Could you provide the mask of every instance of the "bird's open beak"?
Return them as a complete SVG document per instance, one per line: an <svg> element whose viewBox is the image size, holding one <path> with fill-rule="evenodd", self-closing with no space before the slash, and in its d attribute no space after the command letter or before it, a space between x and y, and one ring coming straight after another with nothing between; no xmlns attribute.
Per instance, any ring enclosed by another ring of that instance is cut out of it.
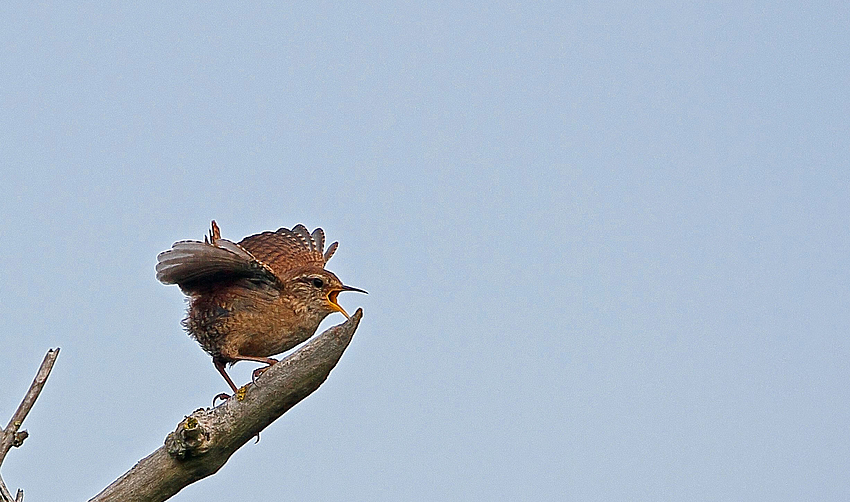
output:
<svg viewBox="0 0 850 502"><path fill-rule="evenodd" d="M331 306L336 310L342 313L346 318L350 318L346 311L338 304L337 298L339 293L343 291L350 291L359 292L363 293L368 294L366 291L358 288L343 285L341 288L330 292L328 295L328 300Z"/></svg>

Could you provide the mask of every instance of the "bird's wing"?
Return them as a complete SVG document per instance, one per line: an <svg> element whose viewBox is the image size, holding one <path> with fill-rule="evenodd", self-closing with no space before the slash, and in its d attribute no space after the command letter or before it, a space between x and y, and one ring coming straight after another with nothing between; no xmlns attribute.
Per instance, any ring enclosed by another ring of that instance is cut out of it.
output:
<svg viewBox="0 0 850 502"><path fill-rule="evenodd" d="M159 254L157 258L156 273L157 279L165 284L177 284L186 292L217 282L247 278L273 284L277 283L278 279L269 267L237 244L221 238L214 221L209 237L205 242L187 240L174 243L172 248Z"/></svg>
<svg viewBox="0 0 850 502"><path fill-rule="evenodd" d="M304 226L299 224L291 229L281 228L274 232L265 232L247 237L239 242L239 246L267 265L280 277L293 270L304 267L314 267L323 268L332 251L336 249L338 243L333 243L329 248L329 254L324 252L324 231L320 228L315 229L311 234Z"/></svg>

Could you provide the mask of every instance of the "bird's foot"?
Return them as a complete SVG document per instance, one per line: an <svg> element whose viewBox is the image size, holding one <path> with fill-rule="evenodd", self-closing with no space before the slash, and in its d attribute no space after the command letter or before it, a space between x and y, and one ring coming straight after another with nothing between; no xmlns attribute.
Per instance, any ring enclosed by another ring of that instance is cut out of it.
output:
<svg viewBox="0 0 850 502"><path fill-rule="evenodd" d="M269 365L267 366L258 368L253 371L252 376L252 383L257 384L257 378L261 375L273 365L277 363L278 361L273 359L271 360L275 362L269 363Z"/></svg>
<svg viewBox="0 0 850 502"><path fill-rule="evenodd" d="M212 405L214 408L216 405L216 400L220 399L224 402L225 402L230 399L230 395L226 393L220 393L213 398Z"/></svg>

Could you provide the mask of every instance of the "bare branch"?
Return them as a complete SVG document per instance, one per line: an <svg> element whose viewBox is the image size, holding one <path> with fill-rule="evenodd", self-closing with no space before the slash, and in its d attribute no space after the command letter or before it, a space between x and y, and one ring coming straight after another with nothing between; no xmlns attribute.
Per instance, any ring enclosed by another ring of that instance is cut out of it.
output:
<svg viewBox="0 0 850 502"><path fill-rule="evenodd" d="M27 430L20 430L24 420L34 405L51 371L59 352L59 348L48 350L32 383L23 400L13 415L5 429L0 429L0 466L11 447L19 447L28 436ZM0 496L3 502L23 501L23 492L19 489L14 500L1 477L0 480Z"/></svg>
<svg viewBox="0 0 850 502"><path fill-rule="evenodd" d="M27 393L6 427L3 431L0 441L0 466L11 447L20 445L26 437L26 434L19 434L18 432L24 420L32 408L42 389L51 371L59 352L59 348L48 350L40 367Z"/></svg>
<svg viewBox="0 0 850 502"><path fill-rule="evenodd" d="M0 502L16 502L12 498L11 494L0 476Z"/></svg>
<svg viewBox="0 0 850 502"><path fill-rule="evenodd" d="M136 465L93 498L90 502L138 501L153 502L166 500L188 485L217 472L237 449L256 436L267 426L315 390L323 383L346 349L362 317L362 309L358 309L356 313L344 323L329 329L277 364L271 367L258 378L256 384L247 384L223 404L215 408L197 410L180 422L176 430L168 435L164 445L140 461Z"/></svg>
<svg viewBox="0 0 850 502"><path fill-rule="evenodd" d="M11 494L0 476L0 502L23 502L23 490L18 489L16 495L14 499L12 499Z"/></svg>

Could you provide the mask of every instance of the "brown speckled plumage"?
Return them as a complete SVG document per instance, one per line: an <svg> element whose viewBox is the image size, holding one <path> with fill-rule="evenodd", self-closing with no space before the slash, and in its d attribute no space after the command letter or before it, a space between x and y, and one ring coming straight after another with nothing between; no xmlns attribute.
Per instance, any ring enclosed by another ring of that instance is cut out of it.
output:
<svg viewBox="0 0 850 502"><path fill-rule="evenodd" d="M326 316L337 311L347 315L336 301L340 291L363 291L345 285L324 266L336 249L337 242L324 251L324 231L319 227L310 234L303 225L248 236L237 244L222 238L214 220L209 236L203 241L180 241L158 256L157 279L166 284L177 284L189 298L187 317L183 322L186 329L212 357L214 363L235 393L236 387L224 370L225 364L232 364L240 360L249 360L273 364L277 361L269 357L285 351L310 338Z"/></svg>

